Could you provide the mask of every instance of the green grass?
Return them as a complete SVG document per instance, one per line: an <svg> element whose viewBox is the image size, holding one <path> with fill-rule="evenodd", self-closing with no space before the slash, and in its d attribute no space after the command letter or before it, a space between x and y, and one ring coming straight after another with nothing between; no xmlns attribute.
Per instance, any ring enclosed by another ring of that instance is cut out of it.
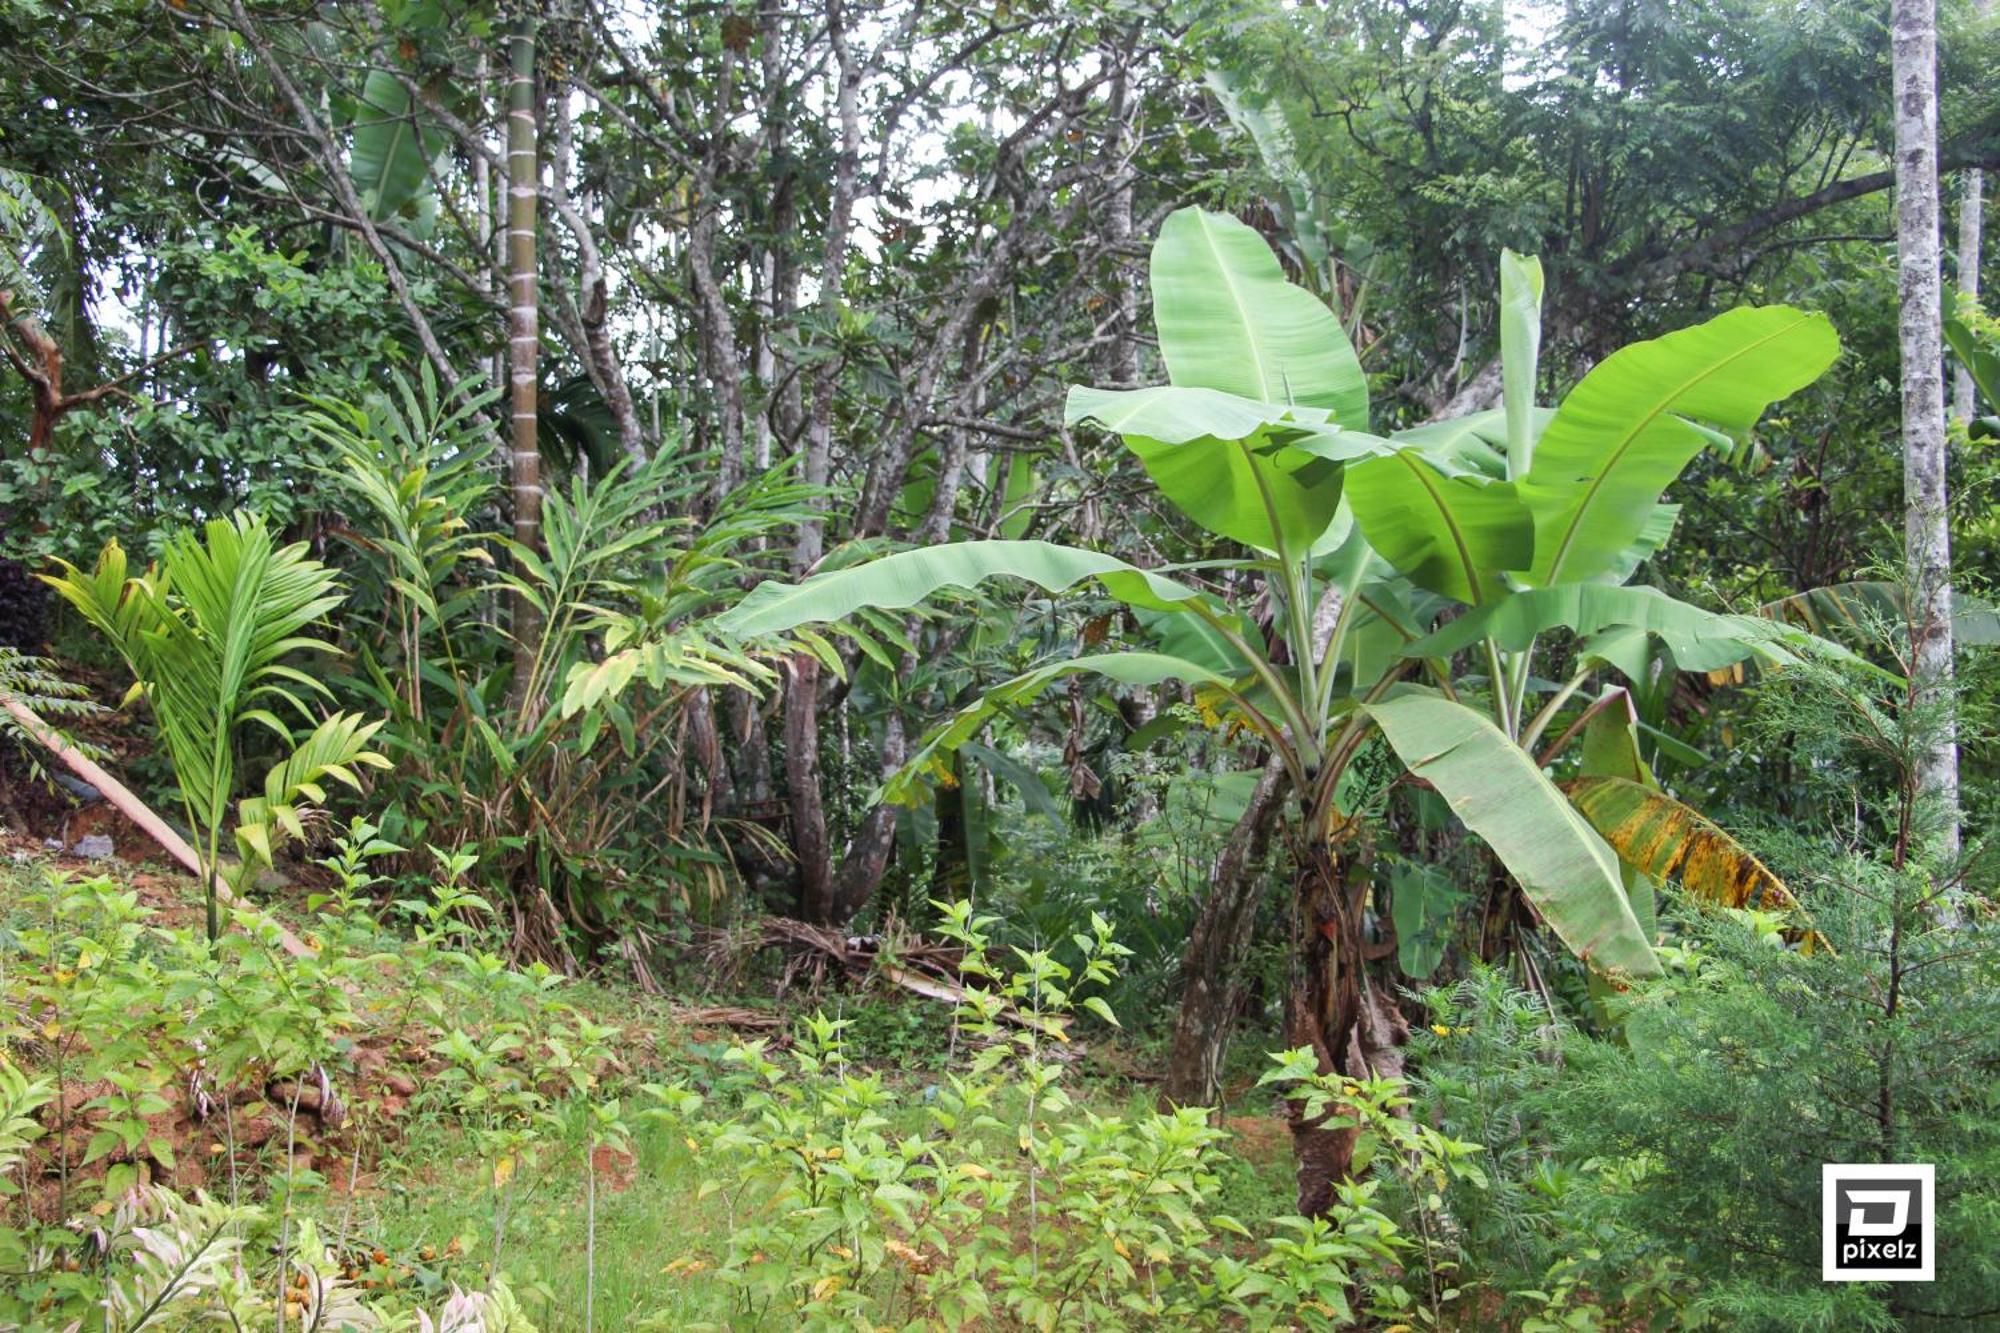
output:
<svg viewBox="0 0 2000 1333"><path fill-rule="evenodd" d="M590 1224L582 1132L572 1124L539 1130L527 1148L504 1151L480 1140L478 1118L423 1048L456 1026L478 1040L546 1000L500 993L491 1006L454 994L433 1026L417 1016L392 1062L420 1075L418 1090L391 1115L348 1070L333 1067L336 1083L352 1090L358 1108L348 1126L320 1141L316 1172L289 1178L274 1147L245 1162L238 1181L245 1197L273 1207L289 1181L293 1218L313 1218L323 1238L362 1258L359 1281L395 1282L398 1297L434 1312L454 1287L483 1288L498 1252L498 1267L532 1318L544 1329L581 1329ZM691 1138L643 1112L651 1103L638 1086L651 1081L711 1089L724 1071L722 1043L702 1043L673 1024L667 1003L602 979L561 985L550 993L584 1022L620 1025L613 1062L597 1066L591 1099L620 1098L632 1130L630 1162L610 1162L599 1175L595 1212L595 1326L600 1329L738 1326L732 1292L711 1276L735 1223L756 1219L762 1200L712 1186ZM792 1011L803 1015L815 1007L853 1019L850 1048L858 1065L878 1071L896 1092L888 1111L891 1137L927 1134L926 1093L943 1078L952 1019L944 1007L900 995L848 990L793 999ZM297 930L384 955L388 961L357 973L367 991L352 998L361 1023L346 1039L366 1042L370 1025L402 1022L424 984L394 961L418 958L411 940L394 930L314 921L282 904L276 912ZM1256 1161L1227 1155L1220 1166L1226 1211L1253 1219L1287 1211L1291 1184L1285 1162L1265 1153ZM44 886L42 866L0 866L0 945L51 923L47 903L28 901ZM1105 1117L1150 1111L1154 1093L1140 1084L1088 1076L1089 1062L1079 1062L1066 1084L1078 1105ZM142 878L151 924L199 930L192 883L150 874ZM31 1075L49 1072L29 1025L16 1024L2 1049ZM151 935L127 965L139 973L174 954L170 941ZM186 1126L182 1155L203 1152L216 1135L213 1123ZM34 980L17 966L0 980L15 1016L26 1008L16 991ZM344 1190L359 1141L360 1189ZM111 866L109 876L129 886L135 876ZM165 1085L184 1084L186 1071L173 1070ZM1019 1115L1003 1098L1001 1120Z"/></svg>

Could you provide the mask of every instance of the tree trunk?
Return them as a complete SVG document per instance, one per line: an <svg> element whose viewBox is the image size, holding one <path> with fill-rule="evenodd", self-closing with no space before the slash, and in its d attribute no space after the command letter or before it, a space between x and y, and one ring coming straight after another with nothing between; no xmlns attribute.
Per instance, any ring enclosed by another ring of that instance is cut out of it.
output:
<svg viewBox="0 0 2000 1333"><path fill-rule="evenodd" d="M1954 672L1941 337L1941 280L1938 197L1935 0L1892 0L1892 31L1903 418L1906 557L1911 588L1912 682L1920 700L1934 702L1948 698ZM1958 778L1955 722L1947 715L1918 766L1919 789L1940 808L1938 852L1949 860L1958 850Z"/></svg>
<svg viewBox="0 0 2000 1333"><path fill-rule="evenodd" d="M1402 1074L1409 1027L1393 1001L1367 974L1362 928L1367 899L1365 882L1350 882L1330 848L1317 841L1302 854L1297 882L1299 950L1303 976L1288 994L1287 1042L1314 1050L1319 1072L1348 1078L1391 1077ZM1297 1208L1303 1216L1324 1215L1337 1199L1336 1186L1350 1177L1359 1125L1341 1114L1338 1102L1310 1118L1301 1099L1287 1103L1296 1159Z"/></svg>
<svg viewBox="0 0 2000 1333"><path fill-rule="evenodd" d="M535 91L536 23L531 13L517 19L508 40L509 63L507 144L508 190L507 258L509 293L509 356L511 436L510 476L514 541L527 551L540 548L542 490L537 432L539 324L537 243L538 166ZM539 614L530 599L518 595L513 599L512 618L515 641L515 697L520 706L533 705L525 696L539 630Z"/></svg>
<svg viewBox="0 0 2000 1333"><path fill-rule="evenodd" d="M1183 990L1162 1094L1168 1103L1184 1106L1219 1106L1221 1092L1221 1066L1245 991L1241 964L1251 946L1263 885L1266 854L1283 808L1287 785L1282 764L1274 758L1266 765L1212 872L1210 889L1182 957Z"/></svg>
<svg viewBox="0 0 2000 1333"><path fill-rule="evenodd" d="M825 813L822 801L818 735L819 661L806 653L791 658L785 673L783 734L792 850L796 859L799 888L798 908L804 919L822 925L834 918L832 871Z"/></svg>

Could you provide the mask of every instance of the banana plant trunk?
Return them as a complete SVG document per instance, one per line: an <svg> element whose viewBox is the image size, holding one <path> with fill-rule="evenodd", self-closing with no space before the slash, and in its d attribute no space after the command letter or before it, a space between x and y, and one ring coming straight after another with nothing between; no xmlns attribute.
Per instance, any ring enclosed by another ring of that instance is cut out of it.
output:
<svg viewBox="0 0 2000 1333"><path fill-rule="evenodd" d="M507 263L509 298L509 365L511 434L510 479L514 541L527 551L540 549L542 493L537 429L539 329L537 223L539 169L534 85L535 75L536 25L532 13L524 13L515 23L508 39L507 132ZM530 600L518 595L513 599L512 620L516 643L514 689L518 706L530 705L526 697L539 629L539 614Z"/></svg>
<svg viewBox="0 0 2000 1333"><path fill-rule="evenodd" d="M1288 1046L1311 1048L1320 1073L1353 1079L1396 1077L1403 1073L1409 1028L1393 999L1369 974L1364 922L1368 899L1366 882L1350 873L1324 837L1298 849L1295 881L1297 978L1287 997L1286 1039ZM1351 1176L1359 1123L1343 1115L1338 1102L1311 1116L1302 1100L1288 1102L1288 1122L1293 1137L1298 1211L1309 1218L1326 1214L1337 1199L1337 1186Z"/></svg>

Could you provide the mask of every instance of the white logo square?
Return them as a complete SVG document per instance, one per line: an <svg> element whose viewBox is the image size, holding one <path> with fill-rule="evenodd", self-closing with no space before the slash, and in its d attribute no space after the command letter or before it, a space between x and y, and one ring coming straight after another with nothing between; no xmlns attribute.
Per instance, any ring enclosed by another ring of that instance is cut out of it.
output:
<svg viewBox="0 0 2000 1333"><path fill-rule="evenodd" d="M1822 1169L1822 1275L1824 1281L1933 1281L1935 1265L1935 1166L1928 1164L1825 1164Z"/></svg>

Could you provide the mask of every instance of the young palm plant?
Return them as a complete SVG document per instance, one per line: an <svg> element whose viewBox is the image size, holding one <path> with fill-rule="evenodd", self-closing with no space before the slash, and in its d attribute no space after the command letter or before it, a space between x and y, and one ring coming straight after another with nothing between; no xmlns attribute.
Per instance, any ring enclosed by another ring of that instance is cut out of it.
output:
<svg viewBox="0 0 2000 1333"><path fill-rule="evenodd" d="M332 571L309 557L302 542L278 548L262 517L241 513L172 538L157 568L129 577L126 554L115 541L108 543L90 573L64 562L61 576L43 576L119 653L150 700L169 755L205 885L207 932L212 942L219 933L217 876L223 872L222 843L237 782L237 747L245 727L258 724L286 746L286 756L267 773L261 794L240 802L235 829L238 880L271 863L274 846L285 837L302 835L301 804L323 802L329 779L359 788L358 767L389 765L367 745L380 724L346 712L319 718L305 700L329 693L320 681L289 662L298 655L333 653L333 646L305 631L342 601Z"/></svg>
<svg viewBox="0 0 2000 1333"><path fill-rule="evenodd" d="M941 589L1011 575L1057 593L1088 580L1141 613L1174 650L1101 653L1047 664L1001 685L936 729L885 790L887 800L909 800L1001 710L1025 704L1058 678L1089 672L1135 688L1176 681L1261 740L1281 765L1294 801L1298 979L1287 1004L1291 1040L1314 1050L1324 1070L1351 1076L1400 1069L1399 1015L1365 965L1365 925L1376 907L1362 878L1343 874L1343 851L1356 830L1348 776L1358 755L1379 736L1413 785L1434 789L1502 864L1538 918L1595 971L1617 980L1656 975L1645 875L1664 872L1728 900L1772 890L1727 855L1741 850L1658 789L1646 765L1624 692L1585 693L1601 672L1644 674L1662 654L1683 669L1713 670L1751 658L1781 666L1815 641L1770 619L1712 613L1627 581L1671 533L1675 511L1659 497L1702 448L1744 436L1769 404L1812 382L1839 352L1825 317L1784 307L1741 308L1606 358L1553 411L1534 404L1541 279L1536 261L1507 255L1502 272L1504 407L1383 436L1370 433L1366 378L1333 312L1287 279L1258 234L1228 218L1189 208L1168 218L1151 257L1153 309L1170 384L1135 390L1072 389L1067 417L1117 433L1167 500L1200 526L1248 549L1232 566L1261 582L1271 625L1170 570L1144 571L1103 553L1030 541L969 542L901 553L790 585L763 584L720 622L736 635L766 635L875 609L912 606ZM1302 1210L1322 1212L1352 1160L1352 1120L1294 1115ZM1578 735L1588 784L1573 796L1550 774L1549 762ZM1693 832L1711 835L1695 873L1683 873ZM1546 648L1559 629L1575 640L1562 654ZM1538 659L1551 668L1560 685L1539 686Z"/></svg>

